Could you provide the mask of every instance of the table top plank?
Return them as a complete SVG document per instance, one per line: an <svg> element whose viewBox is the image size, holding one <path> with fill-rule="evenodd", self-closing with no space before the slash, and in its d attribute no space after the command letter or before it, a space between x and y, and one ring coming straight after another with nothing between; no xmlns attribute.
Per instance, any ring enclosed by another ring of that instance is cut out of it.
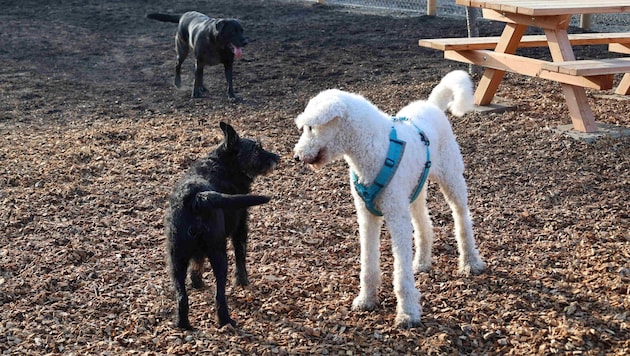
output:
<svg viewBox="0 0 630 356"><path fill-rule="evenodd" d="M581 60L560 62L548 62L542 65L542 69L555 72L577 76L587 76L624 73L630 72L630 58L614 58L610 59Z"/></svg>
<svg viewBox="0 0 630 356"><path fill-rule="evenodd" d="M465 6L485 8L494 10L531 16L546 16L561 15L584 14L611 13L630 13L630 0L456 0L457 4Z"/></svg>

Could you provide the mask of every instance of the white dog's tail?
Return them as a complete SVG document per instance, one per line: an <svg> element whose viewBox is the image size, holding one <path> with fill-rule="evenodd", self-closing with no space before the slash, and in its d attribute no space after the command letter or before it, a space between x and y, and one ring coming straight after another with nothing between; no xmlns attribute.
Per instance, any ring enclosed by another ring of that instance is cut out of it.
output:
<svg viewBox="0 0 630 356"><path fill-rule="evenodd" d="M428 99L429 102L437 106L443 111L449 110L454 115L460 117L473 110L474 105L473 98L473 84L467 72L460 70L456 70L445 75L438 85L433 89Z"/></svg>

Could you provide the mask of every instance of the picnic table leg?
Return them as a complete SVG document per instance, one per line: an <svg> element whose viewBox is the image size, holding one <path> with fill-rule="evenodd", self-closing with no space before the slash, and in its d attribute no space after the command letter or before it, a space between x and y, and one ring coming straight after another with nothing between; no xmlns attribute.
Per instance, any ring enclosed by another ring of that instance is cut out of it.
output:
<svg viewBox="0 0 630 356"><path fill-rule="evenodd" d="M630 95L630 73L626 73L623 77L615 91L616 94L623 95ZM630 54L630 44L615 43L617 44L609 44L609 51L614 52L625 54Z"/></svg>
<svg viewBox="0 0 630 356"><path fill-rule="evenodd" d="M594 117L583 87L566 84L561 84L567 103L574 130L585 132L596 132L597 128ZM575 59L572 47L570 43L566 29L545 29L545 32L552 58L554 62L571 61Z"/></svg>
<svg viewBox="0 0 630 356"><path fill-rule="evenodd" d="M618 86L615 92L616 94L623 95L630 95L630 73L626 73L623 77Z"/></svg>
<svg viewBox="0 0 630 356"><path fill-rule="evenodd" d="M486 105L490 104L506 71L491 69L486 69L481 79L475 92L475 104L480 105ZM495 52L513 54L516 50L523 35L527 27L523 25L508 23L505 27L498 43L495 49Z"/></svg>

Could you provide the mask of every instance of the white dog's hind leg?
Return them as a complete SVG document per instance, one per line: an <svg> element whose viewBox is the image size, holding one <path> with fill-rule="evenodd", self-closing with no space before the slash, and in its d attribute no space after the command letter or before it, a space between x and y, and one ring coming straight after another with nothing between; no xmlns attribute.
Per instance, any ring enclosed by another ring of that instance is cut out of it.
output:
<svg viewBox="0 0 630 356"><path fill-rule="evenodd" d="M414 272L427 272L431 269L432 261L432 246L434 237L433 226L426 203L427 189L425 185L418 197L410 206L414 231L415 251L413 263Z"/></svg>
<svg viewBox="0 0 630 356"><path fill-rule="evenodd" d="M407 206L408 202L404 201L397 209L392 210L389 214L384 211L385 217L392 239L392 250L394 258L394 266L393 281L394 289L397 299L397 308L396 325L403 328L417 327L420 323L421 312L420 301L420 294L415 285L415 280L413 270L413 247L412 240L413 228L411 222L411 218Z"/></svg>
<svg viewBox="0 0 630 356"><path fill-rule="evenodd" d="M454 232L458 243L459 259L458 268L459 272L466 275L473 274L480 274L485 268L485 264L481 259L477 250L473 233L472 222L467 201L467 187L463 175L459 172L455 171L442 178L438 183L452 211L454 222Z"/></svg>
<svg viewBox="0 0 630 356"><path fill-rule="evenodd" d="M366 209L364 203L361 198L355 197L355 205L357 209L361 249L360 254L361 269L360 274L360 290L358 295L354 300L352 306L352 310L372 310L376 308L379 302L377 293L381 283L380 258L380 229L382 225L383 219L373 215Z"/></svg>

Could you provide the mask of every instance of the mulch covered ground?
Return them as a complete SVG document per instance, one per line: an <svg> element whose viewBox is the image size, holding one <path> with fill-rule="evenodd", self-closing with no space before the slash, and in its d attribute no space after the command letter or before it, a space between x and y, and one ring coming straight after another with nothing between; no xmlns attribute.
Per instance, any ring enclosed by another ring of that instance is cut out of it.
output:
<svg viewBox="0 0 630 356"><path fill-rule="evenodd" d="M391 289L392 262L388 233L383 233L383 284L380 308L372 312L352 312L349 307L358 290L359 252L357 226L344 162L337 162L316 173L292 160L292 149L299 135L292 120L320 90L334 87L360 93L391 114L412 100L425 97L447 71L467 67L442 59L442 53L417 47L417 39L466 35L465 19L379 16L305 2L232 0L220 1L2 1L0 21L0 352L11 354L306 354L628 354L630 350L630 138L605 138L590 143L575 141L550 129L570 122L559 84L509 74L497 95L517 104L517 110L498 114L470 114L452 122L463 151L476 237L489 271L479 276L463 277L456 274L457 255L449 209L432 183L429 203L436 230L433 271L417 275L417 286L422 294L423 326L409 330L394 329L395 298ZM184 332L173 327L175 300L165 261L163 218L170 189L190 163L219 144L221 120L231 122L242 135L259 138L283 158L276 173L258 180L253 191L273 196L272 203L251 209L249 257L250 287L228 289L229 306L238 327L216 328L211 273L206 274L207 289L191 292L191 322L197 330ZM180 13L189 10L240 19L251 41L236 68L235 86L243 100L237 104L227 101L222 68L206 69L206 84L212 90L204 99L190 99L192 61L185 62L183 91L173 87L175 25L146 20L144 14L155 11ZM628 102L597 98L587 91L599 122L629 127ZM501 24L483 23L481 35L499 34ZM578 49L578 56L593 57L606 48Z"/></svg>

